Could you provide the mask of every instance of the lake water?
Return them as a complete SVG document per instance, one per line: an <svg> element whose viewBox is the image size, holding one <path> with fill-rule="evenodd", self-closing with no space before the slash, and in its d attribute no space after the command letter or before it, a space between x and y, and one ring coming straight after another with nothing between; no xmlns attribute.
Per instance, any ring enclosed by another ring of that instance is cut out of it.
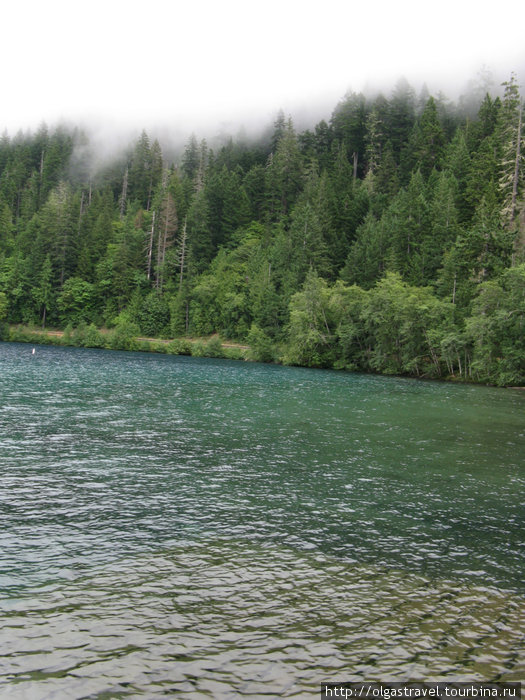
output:
<svg viewBox="0 0 525 700"><path fill-rule="evenodd" d="M525 673L525 392L224 361L79 349L37 347L0 343L0 697L63 700L86 698L317 698L321 681L364 680L523 680Z"/></svg>

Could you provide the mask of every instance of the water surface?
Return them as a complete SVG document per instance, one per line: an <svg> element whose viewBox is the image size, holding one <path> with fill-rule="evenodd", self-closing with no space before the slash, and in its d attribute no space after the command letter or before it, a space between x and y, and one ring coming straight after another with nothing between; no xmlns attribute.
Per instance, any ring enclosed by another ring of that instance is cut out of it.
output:
<svg viewBox="0 0 525 700"><path fill-rule="evenodd" d="M398 679L519 680L524 674L525 395L515 391L191 358L46 347L0 344L0 614L0 674L11 698L155 697L316 697L322 680Z"/></svg>

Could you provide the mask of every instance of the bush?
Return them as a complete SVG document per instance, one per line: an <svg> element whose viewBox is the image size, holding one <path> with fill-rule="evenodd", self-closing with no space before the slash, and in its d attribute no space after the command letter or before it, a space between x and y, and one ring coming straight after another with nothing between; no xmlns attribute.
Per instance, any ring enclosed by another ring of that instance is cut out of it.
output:
<svg viewBox="0 0 525 700"><path fill-rule="evenodd" d="M231 347L223 348L223 357L227 359L236 360L246 360L246 351L242 348L233 346Z"/></svg>
<svg viewBox="0 0 525 700"><path fill-rule="evenodd" d="M145 352L160 354L167 354L167 344L162 342L138 341L138 350Z"/></svg>
<svg viewBox="0 0 525 700"><path fill-rule="evenodd" d="M169 333L170 310L165 298L153 290L143 301L139 314L140 331L137 335L141 332L148 337L162 337Z"/></svg>
<svg viewBox="0 0 525 700"><path fill-rule="evenodd" d="M247 358L251 361L267 363L275 362L276 358L276 352L272 341L266 333L255 324L252 324L248 337L248 342L250 346L249 350L247 352Z"/></svg>
<svg viewBox="0 0 525 700"><path fill-rule="evenodd" d="M207 357L216 358L221 358L225 356L221 341L218 336L212 336L206 344L205 347L205 353Z"/></svg>
<svg viewBox="0 0 525 700"><path fill-rule="evenodd" d="M84 346L91 348L100 348L104 347L104 339L102 335L98 330L93 323L86 328L84 338Z"/></svg>
<svg viewBox="0 0 525 700"><path fill-rule="evenodd" d="M183 339L175 339L166 345L166 353L174 355L192 355L192 344L190 341Z"/></svg>
<svg viewBox="0 0 525 700"><path fill-rule="evenodd" d="M139 349L139 345L136 339L140 332L139 328L136 324L128 322L122 322L117 325L115 329L108 334L105 347L115 350L122 350L135 351Z"/></svg>
<svg viewBox="0 0 525 700"><path fill-rule="evenodd" d="M198 341L191 344L191 356L198 357L205 357L206 355L206 347L204 343L200 341Z"/></svg>

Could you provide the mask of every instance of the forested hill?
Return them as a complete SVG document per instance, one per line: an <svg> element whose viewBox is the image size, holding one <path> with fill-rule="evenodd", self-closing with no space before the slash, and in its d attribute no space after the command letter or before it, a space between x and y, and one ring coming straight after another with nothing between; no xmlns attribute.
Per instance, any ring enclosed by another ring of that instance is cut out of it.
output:
<svg viewBox="0 0 525 700"><path fill-rule="evenodd" d="M110 165L95 169L89 139L82 131L60 127L0 139L0 314L5 338L8 324L116 327L138 335L169 337L213 334L250 343L254 359L303 365L514 384L525 382L525 241L522 100L514 74L497 97L487 94L470 114L442 96L417 95L405 81L400 81L388 97L350 93L336 106L329 120L298 133L291 119L279 114L270 137L256 141L233 139L214 151L192 136L178 163L167 162L159 143L144 132L127 153Z"/></svg>

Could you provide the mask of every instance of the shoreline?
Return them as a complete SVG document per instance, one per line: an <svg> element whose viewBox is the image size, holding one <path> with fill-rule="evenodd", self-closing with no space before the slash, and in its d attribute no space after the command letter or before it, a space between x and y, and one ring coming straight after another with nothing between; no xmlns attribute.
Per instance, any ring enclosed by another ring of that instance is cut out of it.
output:
<svg viewBox="0 0 525 700"><path fill-rule="evenodd" d="M217 334L207 337L197 337L157 338L138 336L120 332L118 328L114 329L77 328L70 331L55 329L38 329L18 324L9 327L9 338L3 338L4 342L20 342L30 344L53 345L67 347L83 347L95 349L130 351L139 351L162 354L187 355L202 357L217 357L227 359L247 360L246 354L250 351L250 346L227 339L223 341Z"/></svg>
<svg viewBox="0 0 525 700"><path fill-rule="evenodd" d="M187 356L259 362L263 364L276 365L283 364L278 361L263 361L251 356L251 346L226 339L221 339L218 334L199 338L183 336L171 339L136 336L118 335L117 329L95 329L95 332L87 328L79 328L69 331L54 329L37 329L17 324L9 327L9 339L4 339L3 342L19 342L29 344L51 345L65 347L81 347L97 349L144 352L158 354L185 355ZM355 370L359 373L385 377L400 378L437 382L448 384L459 384L525 391L525 386L500 386L484 382L452 376L442 377L428 377L405 374L390 374L370 372L363 370ZM310 367L293 365L308 369L322 369L330 371L345 372L352 371L330 367Z"/></svg>

